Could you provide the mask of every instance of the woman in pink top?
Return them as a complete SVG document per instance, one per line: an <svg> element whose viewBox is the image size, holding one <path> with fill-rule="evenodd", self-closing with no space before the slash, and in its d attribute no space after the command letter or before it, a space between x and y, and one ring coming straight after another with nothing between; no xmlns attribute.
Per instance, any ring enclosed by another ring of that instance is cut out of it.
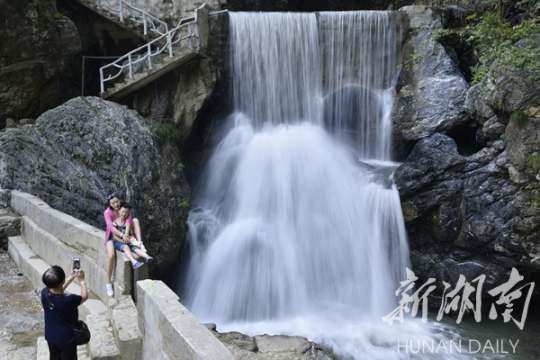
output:
<svg viewBox="0 0 540 360"><path fill-rule="evenodd" d="M109 207L105 210L104 215L106 226L106 231L105 244L108 256L108 263L107 270L108 282L106 286L108 296L112 297L114 294L112 283L112 276L114 267L115 255L115 249L113 241L108 241L113 239L113 235L115 235L122 239L129 240L129 234L123 234L113 226L115 219L119 217L119 213L121 206L121 200L115 193L108 195L107 200ZM132 219L131 212L125 223L129 228L132 224L136 235L134 236L140 241L142 241L142 236L140 224L138 219Z"/></svg>

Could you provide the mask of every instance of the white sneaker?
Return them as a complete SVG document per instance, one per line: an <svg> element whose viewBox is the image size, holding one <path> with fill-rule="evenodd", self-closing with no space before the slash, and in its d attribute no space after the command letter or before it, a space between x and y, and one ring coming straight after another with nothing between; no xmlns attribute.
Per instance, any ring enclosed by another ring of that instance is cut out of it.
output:
<svg viewBox="0 0 540 360"><path fill-rule="evenodd" d="M109 297L113 297L114 295L114 293L112 284L108 283L107 285L106 283L106 288L107 294Z"/></svg>

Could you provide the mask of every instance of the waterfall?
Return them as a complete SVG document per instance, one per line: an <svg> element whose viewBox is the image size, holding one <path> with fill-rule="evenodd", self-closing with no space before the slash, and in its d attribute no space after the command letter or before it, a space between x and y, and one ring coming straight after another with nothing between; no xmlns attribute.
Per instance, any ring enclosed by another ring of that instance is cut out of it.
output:
<svg viewBox="0 0 540 360"><path fill-rule="evenodd" d="M356 356L350 348L362 347L359 338L342 342L338 330L327 327L338 317L343 328L348 320L382 323L380 317L396 306L395 292L408 264L408 249L398 193L390 180L395 164L390 161L390 112L397 73L400 28L390 21L388 12L356 12L315 14L230 13L230 66L234 112L230 117L230 129L212 153L193 198L193 208L190 213L186 270L178 290L183 302L200 320L214 322L224 329L284 333L296 331L333 346L336 352Z"/></svg>

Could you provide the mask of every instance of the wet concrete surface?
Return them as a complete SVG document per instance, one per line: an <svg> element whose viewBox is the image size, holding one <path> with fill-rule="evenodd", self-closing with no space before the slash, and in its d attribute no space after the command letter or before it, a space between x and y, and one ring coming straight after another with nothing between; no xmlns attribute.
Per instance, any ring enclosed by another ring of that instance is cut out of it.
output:
<svg viewBox="0 0 540 360"><path fill-rule="evenodd" d="M39 290L34 289L32 284L27 277L20 273L15 263L4 248L0 248L0 359L19 360L27 360L36 358L36 350L37 338L44 335L44 323L43 312L39 295Z"/></svg>

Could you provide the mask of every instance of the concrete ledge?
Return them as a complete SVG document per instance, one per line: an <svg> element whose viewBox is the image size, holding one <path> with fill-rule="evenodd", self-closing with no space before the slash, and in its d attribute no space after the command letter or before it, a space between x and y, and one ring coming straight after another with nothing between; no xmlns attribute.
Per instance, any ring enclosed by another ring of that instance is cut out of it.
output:
<svg viewBox="0 0 540 360"><path fill-rule="evenodd" d="M142 359L142 334L139 328L138 321L138 311L132 299L128 296L124 296L118 300L118 305L113 309L111 318L112 319L114 335L117 340L117 344L123 359L138 360Z"/></svg>
<svg viewBox="0 0 540 360"><path fill-rule="evenodd" d="M91 357L94 360L115 360L120 359L120 352L115 342L113 331L106 313L87 316L87 324L90 330L92 336L89 344Z"/></svg>
<svg viewBox="0 0 540 360"><path fill-rule="evenodd" d="M104 246L100 260L95 260L86 256L83 249L72 247L65 244L40 227L28 216L23 216L21 233L26 242L31 249L49 264L59 265L66 271L72 267L72 260L75 256L81 259L81 267L84 269L88 286L97 296L105 302L107 298L105 284L107 281L106 265L107 257ZM114 275L115 291L116 297L126 293L131 293L132 276L131 263L118 253Z"/></svg>
<svg viewBox="0 0 540 360"><path fill-rule="evenodd" d="M37 341L37 360L49 360L50 356L48 346L46 341L44 337L39 337ZM88 353L87 345L83 346L78 346L77 350L78 360L92 360Z"/></svg>
<svg viewBox="0 0 540 360"><path fill-rule="evenodd" d="M22 215L26 215L30 218L41 228L68 246L79 249L88 257L98 261L100 259L105 237L105 232L87 224L69 215L54 209L40 199L32 195L17 191L11 191L11 208L15 211Z"/></svg>
<svg viewBox="0 0 540 360"><path fill-rule="evenodd" d="M43 273L51 266L32 251L21 237L10 237L8 241L8 252L19 268L30 280L37 289L42 289L44 286L41 280ZM107 313L107 307L90 292L90 298L83 304L79 308L80 317L84 319L89 315L94 314ZM72 293L80 294L80 286L74 283L72 283L66 290Z"/></svg>
<svg viewBox="0 0 540 360"><path fill-rule="evenodd" d="M233 356L217 338L188 311L179 301L178 296L161 281L146 280L137 282L137 308L142 317L139 318L140 327L143 333L143 359L160 359L205 360L209 359L216 360L234 360Z"/></svg>
<svg viewBox="0 0 540 360"><path fill-rule="evenodd" d="M50 356L47 343L44 337L39 337L37 340L37 360L49 360Z"/></svg>

